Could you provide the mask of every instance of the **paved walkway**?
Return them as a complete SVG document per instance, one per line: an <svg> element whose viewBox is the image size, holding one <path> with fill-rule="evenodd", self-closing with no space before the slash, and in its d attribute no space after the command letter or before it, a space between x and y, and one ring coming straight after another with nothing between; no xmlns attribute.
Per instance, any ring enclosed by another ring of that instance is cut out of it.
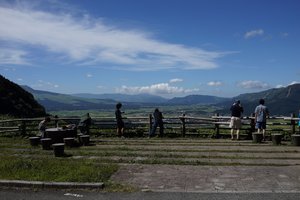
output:
<svg viewBox="0 0 300 200"><path fill-rule="evenodd" d="M112 177L112 180L131 185L138 188L143 191L170 192L229 192L227 193L238 192L252 193L269 192L286 193L293 192L300 193L300 166L287 166L283 167L261 166L189 166L167 165L126 165L121 166L120 170Z"/></svg>

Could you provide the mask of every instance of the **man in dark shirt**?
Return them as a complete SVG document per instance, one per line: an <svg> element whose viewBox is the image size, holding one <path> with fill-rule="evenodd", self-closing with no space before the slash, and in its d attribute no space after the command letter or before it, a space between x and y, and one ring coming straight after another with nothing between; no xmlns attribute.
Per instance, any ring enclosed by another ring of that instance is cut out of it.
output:
<svg viewBox="0 0 300 200"><path fill-rule="evenodd" d="M120 109L121 109L122 105L121 103L117 103L116 106L115 115L117 123L117 131L118 137L124 138L124 127L125 127L122 116L122 113Z"/></svg>
<svg viewBox="0 0 300 200"><path fill-rule="evenodd" d="M156 108L153 114L154 120L154 124L150 133L149 137L153 137L155 134L157 127L158 125L160 129L159 128L160 133L160 137L163 137L164 133L163 118L162 112L160 112L158 108Z"/></svg>
<svg viewBox="0 0 300 200"><path fill-rule="evenodd" d="M233 141L234 137L234 130L236 130L237 140L239 140L239 132L242 124L241 123L241 115L243 112L243 107L241 105L239 100L235 101L233 105L232 105L230 109L231 111L231 118L230 122L231 134L231 138Z"/></svg>

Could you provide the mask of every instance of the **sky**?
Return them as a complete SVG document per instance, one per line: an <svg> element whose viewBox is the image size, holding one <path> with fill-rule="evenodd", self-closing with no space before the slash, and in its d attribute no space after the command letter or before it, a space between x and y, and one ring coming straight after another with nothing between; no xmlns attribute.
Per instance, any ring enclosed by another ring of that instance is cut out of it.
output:
<svg viewBox="0 0 300 200"><path fill-rule="evenodd" d="M185 96L193 94L208 95L223 97L234 97L240 94L257 92L273 88L283 87L300 82L300 0L97 0L93 1L73 0L0 0L0 74L19 85L26 85L34 89L67 94L82 93L91 93L95 94L112 93L134 94L147 93L168 98Z"/></svg>

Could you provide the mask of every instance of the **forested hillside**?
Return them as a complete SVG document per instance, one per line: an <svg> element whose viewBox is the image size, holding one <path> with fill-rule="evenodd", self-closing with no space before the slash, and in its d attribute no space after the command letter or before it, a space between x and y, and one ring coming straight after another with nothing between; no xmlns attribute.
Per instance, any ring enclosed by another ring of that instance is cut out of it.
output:
<svg viewBox="0 0 300 200"><path fill-rule="evenodd" d="M39 104L34 98L33 95L23 89L23 88L16 84L10 81L1 75L0 76L0 114L5 115L7 115L17 117L38 117L45 116L46 114L44 107Z"/></svg>

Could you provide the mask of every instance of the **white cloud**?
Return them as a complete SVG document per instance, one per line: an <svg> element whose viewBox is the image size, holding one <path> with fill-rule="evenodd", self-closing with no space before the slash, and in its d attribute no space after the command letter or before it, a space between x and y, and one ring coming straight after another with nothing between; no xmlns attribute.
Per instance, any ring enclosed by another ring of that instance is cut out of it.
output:
<svg viewBox="0 0 300 200"><path fill-rule="evenodd" d="M98 66L107 66L107 64L113 64L117 69L132 70L155 70L175 68L180 69L210 69L218 67L216 60L231 52L220 52L208 51L198 48L193 48L178 44L172 44L157 40L151 37L150 34L139 30L126 30L104 23L104 19L93 19L88 15L83 15L80 17L68 13L69 11L58 13L51 13L29 8L19 8L12 6L8 7L0 6L0 41L6 41L7 44L16 44L22 47L22 51L26 51L31 52L32 48L45 51L49 54L52 53L60 58L63 57L77 64L86 64ZM19 54L19 59L26 54ZM15 61L14 63L19 64L25 63Z"/></svg>
<svg viewBox="0 0 300 200"><path fill-rule="evenodd" d="M286 85L280 84L275 86L277 87L274 88L282 88L296 84L300 84L300 82L298 81L292 81L292 82Z"/></svg>
<svg viewBox="0 0 300 200"><path fill-rule="evenodd" d="M263 35L264 34L264 30L260 29L256 29L258 30L253 30L249 31L244 34L244 38L247 39L254 37Z"/></svg>
<svg viewBox="0 0 300 200"><path fill-rule="evenodd" d="M219 81L211 81L206 84L209 86L219 86L223 85L223 83Z"/></svg>
<svg viewBox="0 0 300 200"><path fill-rule="evenodd" d="M288 34L290 33L284 32L280 34L282 36L280 37L286 38L290 35Z"/></svg>
<svg viewBox="0 0 300 200"><path fill-rule="evenodd" d="M88 74L87 72L86 77L89 78L93 77L93 75L89 73Z"/></svg>
<svg viewBox="0 0 300 200"><path fill-rule="evenodd" d="M136 86L132 87L126 86L122 86L121 88L117 88L117 91L115 91L119 93L134 94L146 93L162 95L175 94L180 94L189 93L197 91L199 91L199 89L185 89L182 87L177 87L169 85L169 83L157 83L159 84L155 84L148 86Z"/></svg>
<svg viewBox="0 0 300 200"><path fill-rule="evenodd" d="M292 81L292 82L286 85L280 84L275 86L277 87L274 88L282 88L290 86L296 84L300 84L300 82L298 81Z"/></svg>
<svg viewBox="0 0 300 200"><path fill-rule="evenodd" d="M59 88L59 85L51 82L40 80L38 80L38 83L31 86L34 88L48 89Z"/></svg>
<svg viewBox="0 0 300 200"><path fill-rule="evenodd" d="M25 51L21 50L10 49L0 48L0 64L5 64L22 65L27 65L28 63L25 58L27 54ZM0 25L1 27L1 23Z"/></svg>
<svg viewBox="0 0 300 200"><path fill-rule="evenodd" d="M105 87L106 86L98 85L97 88L100 89L104 89Z"/></svg>
<svg viewBox="0 0 300 200"><path fill-rule="evenodd" d="M286 86L280 84L278 85L276 85L275 88L282 88Z"/></svg>
<svg viewBox="0 0 300 200"><path fill-rule="evenodd" d="M179 78L175 78L173 79L172 79L168 82L173 83L182 82L184 80Z"/></svg>
<svg viewBox="0 0 300 200"><path fill-rule="evenodd" d="M263 82L254 80L255 81L251 80L247 80L249 81L243 81L238 83L237 85L242 88L247 89L265 89L271 87L268 84Z"/></svg>
<svg viewBox="0 0 300 200"><path fill-rule="evenodd" d="M288 85L288 86L296 84L299 84L300 82L298 81L293 81L289 84Z"/></svg>

